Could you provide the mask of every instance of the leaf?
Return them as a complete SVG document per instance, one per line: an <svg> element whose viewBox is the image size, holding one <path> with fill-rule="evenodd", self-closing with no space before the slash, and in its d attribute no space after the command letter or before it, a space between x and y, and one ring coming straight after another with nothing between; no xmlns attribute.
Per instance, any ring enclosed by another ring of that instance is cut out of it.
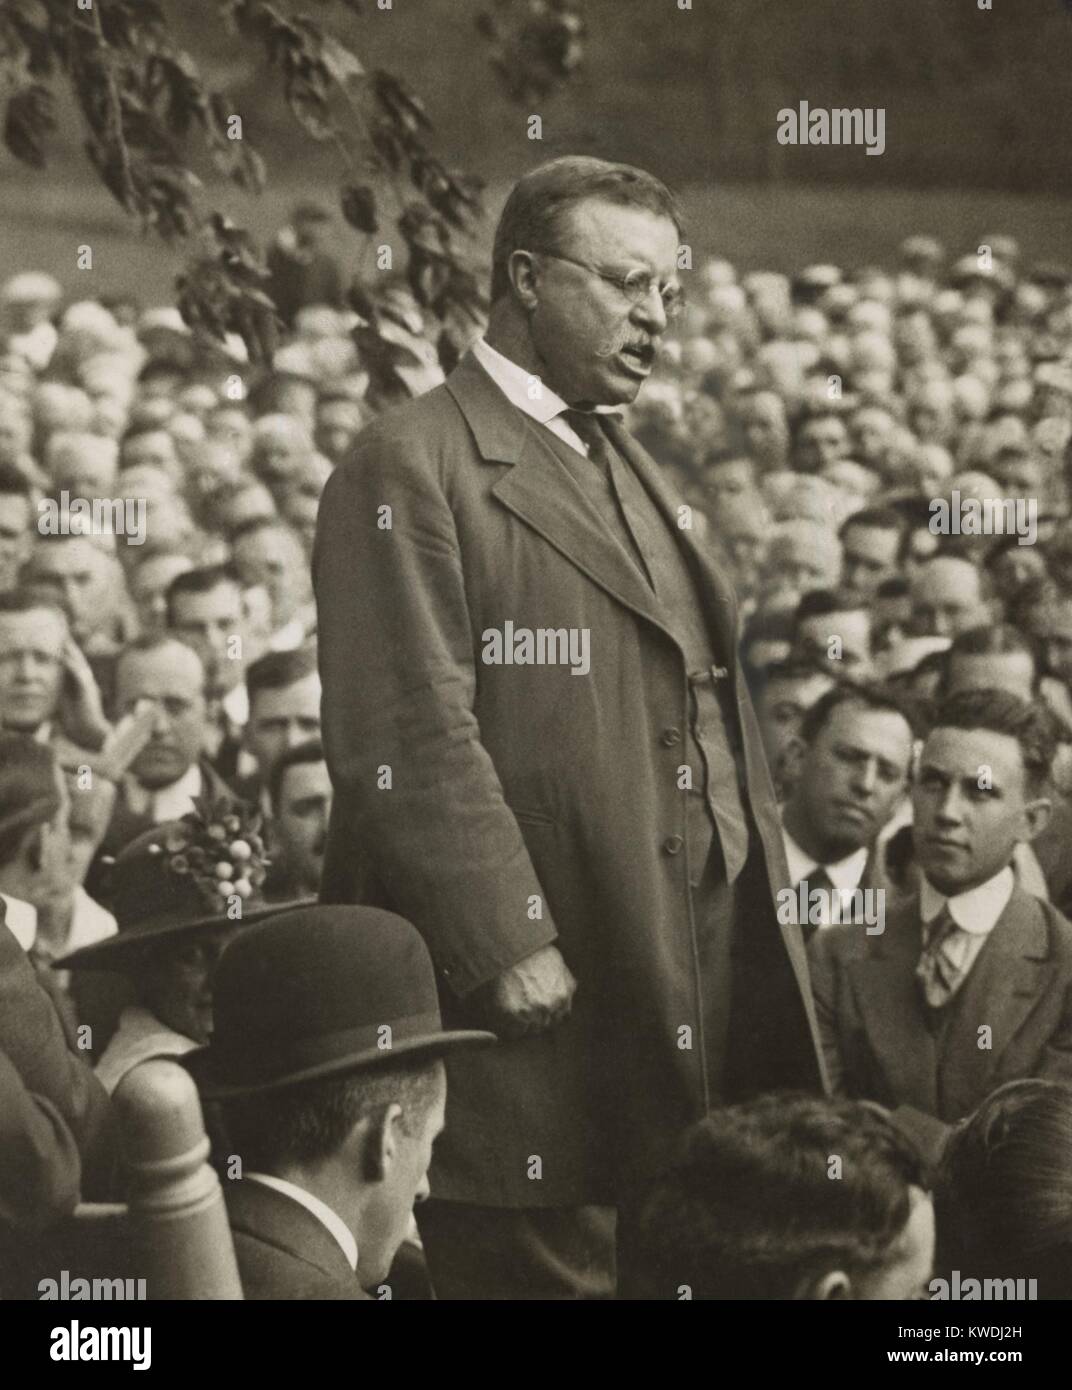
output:
<svg viewBox="0 0 1072 1390"><path fill-rule="evenodd" d="M4 127L4 141L11 153L22 162L37 168L44 168L45 158L42 137L52 134L56 128L52 95L43 85L34 83L13 94L8 103Z"/></svg>
<svg viewBox="0 0 1072 1390"><path fill-rule="evenodd" d="M365 70L353 52L330 35L323 35L319 57L330 76L339 86L344 87L354 79L364 76Z"/></svg>
<svg viewBox="0 0 1072 1390"><path fill-rule="evenodd" d="M366 185L351 185L344 186L341 194L340 203L343 214L347 222L357 230L367 233L374 233L378 228L375 194L372 188Z"/></svg>

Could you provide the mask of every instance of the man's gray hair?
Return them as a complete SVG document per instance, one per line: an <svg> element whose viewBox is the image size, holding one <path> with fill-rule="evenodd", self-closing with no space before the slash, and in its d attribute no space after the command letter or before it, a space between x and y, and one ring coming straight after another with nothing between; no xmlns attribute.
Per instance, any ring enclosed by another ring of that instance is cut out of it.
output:
<svg viewBox="0 0 1072 1390"><path fill-rule="evenodd" d="M561 249L571 208L586 200L600 200L622 206L641 208L673 221L681 238L685 234L682 213L669 189L652 175L636 167L585 156L564 156L542 164L522 177L510 192L498 223L494 240L491 293L493 304L509 291L508 267L510 255L517 249L553 253Z"/></svg>

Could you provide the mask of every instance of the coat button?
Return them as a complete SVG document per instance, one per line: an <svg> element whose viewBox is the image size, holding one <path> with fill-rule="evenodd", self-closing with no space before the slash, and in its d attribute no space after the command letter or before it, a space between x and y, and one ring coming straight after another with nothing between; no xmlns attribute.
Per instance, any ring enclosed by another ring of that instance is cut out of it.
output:
<svg viewBox="0 0 1072 1390"><path fill-rule="evenodd" d="M661 741L664 746L671 747L677 745L681 739L681 735L680 730L676 727L671 726L664 729L661 735Z"/></svg>
<svg viewBox="0 0 1072 1390"><path fill-rule="evenodd" d="M662 847L665 853L672 856L678 854L683 846L683 840L681 836L673 835L665 839Z"/></svg>

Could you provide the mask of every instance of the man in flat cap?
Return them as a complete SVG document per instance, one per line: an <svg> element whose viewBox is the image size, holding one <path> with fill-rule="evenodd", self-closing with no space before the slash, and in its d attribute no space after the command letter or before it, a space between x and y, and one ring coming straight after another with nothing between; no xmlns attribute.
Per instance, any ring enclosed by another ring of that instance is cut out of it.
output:
<svg viewBox="0 0 1072 1390"><path fill-rule="evenodd" d="M444 1123L446 1083L442 1057L449 1052L491 1044L491 1033L444 1029L439 1013L435 973L427 949L414 927L394 914L371 908L317 907L285 912L242 934L223 953L216 981L215 1026L210 1046L185 1058L206 1100L221 1102L232 1151L224 1190L246 1299L369 1299L369 1288L385 1299L393 1294L384 1281L409 1228L414 1204L427 1197L432 1146Z"/></svg>
<svg viewBox="0 0 1072 1390"><path fill-rule="evenodd" d="M325 750L335 790L322 894L326 902L375 902L410 919L429 943L449 1023L489 1026L507 1042L450 1060L450 1119L433 1178L436 1196L417 1217L438 1295L474 1298L611 1297L616 1289L615 1218L673 1135L724 1099L779 1085L820 1085L800 928L777 924L772 894L788 882L774 795L736 653L737 609L730 587L666 477L613 411L635 399L682 294L678 271L682 219L668 189L641 169L571 156L531 170L510 193L495 236L490 327L443 385L371 423L325 485L314 561Z"/></svg>

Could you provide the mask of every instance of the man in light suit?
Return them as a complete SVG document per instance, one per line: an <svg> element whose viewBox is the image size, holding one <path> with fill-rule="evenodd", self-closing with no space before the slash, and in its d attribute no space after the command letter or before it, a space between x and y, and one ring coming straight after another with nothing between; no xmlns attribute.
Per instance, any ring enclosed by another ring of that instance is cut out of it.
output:
<svg viewBox="0 0 1072 1390"><path fill-rule="evenodd" d="M736 661L737 613L732 592L660 471L612 411L633 401L655 363L657 344L679 302L680 215L667 189L643 170L572 156L535 168L514 187L496 229L489 328L441 387L372 423L326 484L314 557L325 748L335 791L324 873L324 900L377 902L410 919L425 937L438 971L446 1020L490 1026L504 1041L498 1050L451 1059L449 1121L419 1221L436 1291L443 1297L611 1297L615 1291L615 1221L676 1134L722 1099L780 1085L821 1085L800 929L776 924L772 894L787 882L779 823L758 729Z"/></svg>
<svg viewBox="0 0 1072 1390"><path fill-rule="evenodd" d="M813 985L831 1083L837 1092L905 1109L905 1120L933 1154L944 1138L944 1128L970 1112L1000 1083L1023 1077L1072 1078L1072 925L1049 904L1027 895L1017 884L1010 865L1016 845L1032 840L1046 824L1050 803L1045 793L1054 751L1052 728L1044 709L1002 690L970 691L952 697L942 707L923 748L913 798L915 849L923 877L919 892L887 915L884 933L870 936L857 925L841 925L816 933L810 944Z"/></svg>

